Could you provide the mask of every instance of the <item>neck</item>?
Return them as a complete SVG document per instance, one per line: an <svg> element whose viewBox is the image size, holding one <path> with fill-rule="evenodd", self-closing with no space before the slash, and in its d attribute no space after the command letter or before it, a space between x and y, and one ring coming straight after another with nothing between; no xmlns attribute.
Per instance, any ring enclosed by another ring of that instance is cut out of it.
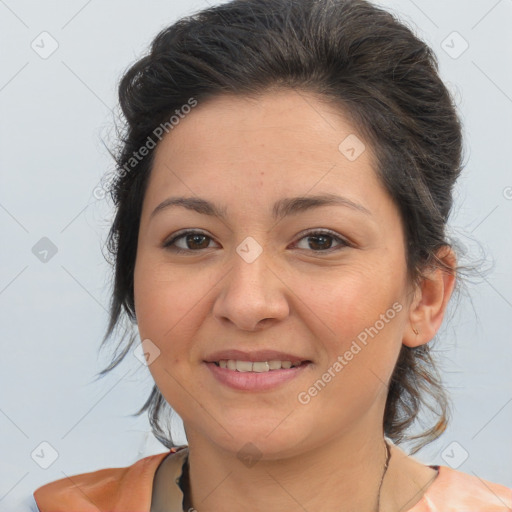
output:
<svg viewBox="0 0 512 512"><path fill-rule="evenodd" d="M313 445L285 458L266 459L265 456L249 467L241 463L236 454L211 443L194 432L186 431L189 442L190 487L191 504L197 511L212 510L223 512L242 509L248 512L266 510L271 502L273 510L320 510L327 512L358 512L362 510L377 512L379 490L387 455L382 432L363 436L358 432L369 432L359 428L357 432L349 433L318 445Z"/></svg>

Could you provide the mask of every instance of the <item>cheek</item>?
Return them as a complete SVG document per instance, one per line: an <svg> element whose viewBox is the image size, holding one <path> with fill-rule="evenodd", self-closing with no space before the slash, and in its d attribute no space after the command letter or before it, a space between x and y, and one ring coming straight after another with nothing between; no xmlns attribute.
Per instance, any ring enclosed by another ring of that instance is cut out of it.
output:
<svg viewBox="0 0 512 512"><path fill-rule="evenodd" d="M135 307L139 332L142 339L148 338L154 341L162 350L166 350L168 345L167 340L173 337L174 332L179 325L179 321L191 310L194 300L193 288L177 275L169 273L161 264L143 256L137 260L134 276L134 291Z"/></svg>
<svg viewBox="0 0 512 512"><path fill-rule="evenodd" d="M159 355L147 366L157 386L168 402L180 404L183 398L181 389L186 381L186 370L190 363L191 347L187 340L193 339L193 322L200 321L195 317L199 310L193 307L198 304L198 288L191 285L190 280L182 278L174 272L172 273L159 262L141 258L137 263L134 275L134 292L137 323L141 341L148 340L158 348L148 345Z"/></svg>
<svg viewBox="0 0 512 512"><path fill-rule="evenodd" d="M379 287L372 284L369 288L366 279L346 276L346 279L340 279L333 291L320 300L318 290L310 299L320 312L323 306L328 313L322 316L329 328L327 337L324 330L316 330L316 338L320 340L325 356L321 360L318 370L319 379L328 384L324 387L320 384L321 392L314 406L324 415L332 415L334 422L348 423L356 417L361 417L378 401L385 398L387 394L387 384L392 374L401 345L401 332L405 308L400 301L400 294L397 287L379 282ZM337 404L332 409L329 404Z"/></svg>
<svg viewBox="0 0 512 512"><path fill-rule="evenodd" d="M307 286L305 295L310 306L333 332L332 334L356 334L376 321L380 314L384 314L401 295L399 286L389 276L377 278L377 273L369 267L344 269L332 273L327 280Z"/></svg>
<svg viewBox="0 0 512 512"><path fill-rule="evenodd" d="M142 340L151 339L165 356L166 366L172 365L176 362L195 357L193 341L204 320L205 308L211 307L211 294L215 293L215 285L220 280L217 274L205 270L201 272L175 266L171 267L160 259L143 255L137 262L134 275L134 292L138 329Z"/></svg>
<svg viewBox="0 0 512 512"><path fill-rule="evenodd" d="M350 374L353 383L369 378L387 380L393 367L401 345L401 333L405 308L402 298L403 294L401 274L387 271L376 265L372 267L344 269L335 277L331 276L330 282L308 287L308 303L328 329L322 329L322 337L319 328L316 335L321 339L328 358L326 362L328 369L342 355L346 364L344 372L348 378Z"/></svg>

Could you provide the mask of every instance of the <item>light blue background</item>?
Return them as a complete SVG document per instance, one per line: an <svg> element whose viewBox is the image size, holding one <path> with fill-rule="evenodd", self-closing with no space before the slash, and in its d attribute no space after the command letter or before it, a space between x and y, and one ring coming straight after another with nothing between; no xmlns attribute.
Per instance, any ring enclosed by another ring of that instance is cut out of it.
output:
<svg viewBox="0 0 512 512"><path fill-rule="evenodd" d="M178 18L218 2L180 0L143 2L131 0L50 1L0 0L1 65L0 70L0 226L1 232L0 299L2 357L0 361L0 511L12 510L39 485L65 476L103 468L129 465L146 455L165 451L152 437L146 415L135 419L128 416L143 404L153 384L148 370L132 357L103 381L93 382L95 373L107 363L109 353L97 354L107 320L110 270L101 253L112 213L108 202L92 195L103 173L112 170L112 161L101 140L110 145L114 142L112 109L116 104L116 83L126 67L142 55L158 31ZM455 416L445 436L416 455L424 463L448 465L441 455L451 443L456 442L452 455L459 459L466 450L469 458L457 469L512 487L512 445L510 435L512 421L511 344L512 290L512 178L510 158L512 135L512 1L399 0L379 3L394 11L433 47L440 60L441 75L458 99L466 140L467 165L458 187L451 231L478 257L480 248L472 240L478 240L493 268L483 277L468 285L469 296L462 296L460 305L438 344L444 378L453 399ZM34 462L30 453L45 440L58 451L58 459L45 471ZM59 43L56 52L43 60L30 45L45 30ZM45 264L35 257L31 248L44 236L57 246L58 253ZM462 48L453 31L458 32L470 46L459 58L452 58L441 46L452 45L452 54Z"/></svg>

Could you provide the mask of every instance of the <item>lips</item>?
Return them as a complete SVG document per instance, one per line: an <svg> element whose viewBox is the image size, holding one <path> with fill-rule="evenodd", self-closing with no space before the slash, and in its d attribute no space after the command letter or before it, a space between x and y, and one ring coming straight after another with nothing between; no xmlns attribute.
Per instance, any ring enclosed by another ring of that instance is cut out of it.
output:
<svg viewBox="0 0 512 512"><path fill-rule="evenodd" d="M293 366L310 361L308 358L297 354L283 352L272 350L242 351L233 349L214 352L205 358L205 362L210 363L220 363L220 361L227 361L231 360L238 361L243 361L255 363L261 362L278 361L290 361Z"/></svg>
<svg viewBox="0 0 512 512"><path fill-rule="evenodd" d="M297 354L288 353L271 350L263 350L247 352L236 350L227 350L211 353L204 362L205 366L216 381L236 391L253 392L267 392L277 389L298 378L306 372L311 371L312 361Z"/></svg>

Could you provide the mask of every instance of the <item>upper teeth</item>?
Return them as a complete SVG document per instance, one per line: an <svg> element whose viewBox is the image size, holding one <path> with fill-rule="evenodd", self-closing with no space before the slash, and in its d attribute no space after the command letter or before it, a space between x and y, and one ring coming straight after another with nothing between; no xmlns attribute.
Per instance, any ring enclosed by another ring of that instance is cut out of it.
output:
<svg viewBox="0 0 512 512"><path fill-rule="evenodd" d="M271 360L269 361L254 362L237 360L220 360L218 363L220 367L241 372L266 372L271 370L275 370L283 368L288 369L294 366L300 366L300 361L294 364L290 361Z"/></svg>

